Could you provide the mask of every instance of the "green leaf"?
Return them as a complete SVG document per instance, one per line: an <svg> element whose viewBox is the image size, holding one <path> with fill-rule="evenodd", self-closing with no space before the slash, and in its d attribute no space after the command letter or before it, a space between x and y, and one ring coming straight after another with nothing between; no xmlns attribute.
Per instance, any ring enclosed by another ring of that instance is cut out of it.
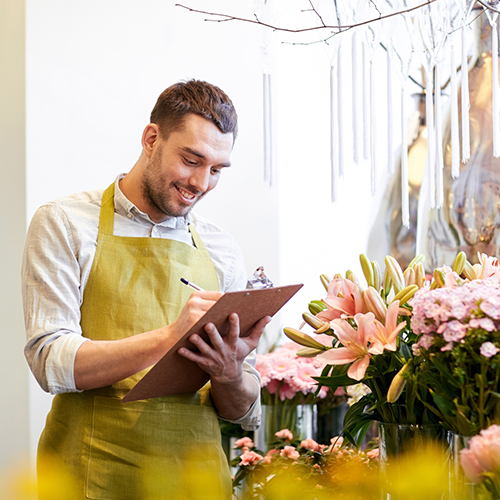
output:
<svg viewBox="0 0 500 500"><path fill-rule="evenodd" d="M344 387L356 384L360 382L354 380L350 378L346 375L342 375L338 376L316 377L311 377L322 385L332 388Z"/></svg>
<svg viewBox="0 0 500 500"><path fill-rule="evenodd" d="M434 402L438 408L443 414L451 416L456 416L457 410L453 402L447 397L443 395L437 393L429 389Z"/></svg>
<svg viewBox="0 0 500 500"><path fill-rule="evenodd" d="M449 369L446 363L434 356L432 356L431 361L438 370L442 376L446 378L446 381L452 385L453 387L460 388L460 384L453 375Z"/></svg>

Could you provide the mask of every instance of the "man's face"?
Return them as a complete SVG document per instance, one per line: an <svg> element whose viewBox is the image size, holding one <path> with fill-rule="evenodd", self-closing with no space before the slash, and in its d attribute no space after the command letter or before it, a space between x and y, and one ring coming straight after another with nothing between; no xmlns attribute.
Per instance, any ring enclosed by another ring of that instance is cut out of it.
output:
<svg viewBox="0 0 500 500"><path fill-rule="evenodd" d="M153 221L160 222L169 217L185 216L198 201L216 186L223 168L230 166L230 155L233 144L233 134L223 134L213 123L195 114L191 114L186 117L183 127L179 130L174 131L165 139L159 137L155 143L152 154L144 170L142 178L142 196L148 207L148 214Z"/></svg>

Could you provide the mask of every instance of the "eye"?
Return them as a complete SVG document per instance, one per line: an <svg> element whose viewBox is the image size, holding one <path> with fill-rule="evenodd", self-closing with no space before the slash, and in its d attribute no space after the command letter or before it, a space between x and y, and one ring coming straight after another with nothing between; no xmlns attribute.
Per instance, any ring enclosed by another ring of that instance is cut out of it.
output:
<svg viewBox="0 0 500 500"><path fill-rule="evenodd" d="M212 174L215 175L219 175L221 173L221 169L219 168L212 168L211 171Z"/></svg>
<svg viewBox="0 0 500 500"><path fill-rule="evenodd" d="M184 157L182 157L183 160L185 164L190 165L188 166L193 166L198 165L198 162L196 161L189 160L188 158Z"/></svg>

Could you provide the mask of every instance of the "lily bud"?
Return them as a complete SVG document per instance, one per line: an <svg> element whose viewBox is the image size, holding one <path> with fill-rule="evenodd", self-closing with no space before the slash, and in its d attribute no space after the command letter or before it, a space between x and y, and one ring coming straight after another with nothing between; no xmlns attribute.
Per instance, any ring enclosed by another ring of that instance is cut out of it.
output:
<svg viewBox="0 0 500 500"><path fill-rule="evenodd" d="M331 329L331 327L330 322L326 321L321 325L321 326L314 331L314 333L318 334L322 334L326 332Z"/></svg>
<svg viewBox="0 0 500 500"><path fill-rule="evenodd" d="M308 304L308 308L310 312L312 315L316 315L321 312L325 310L327 307L322 301L318 300L313 300Z"/></svg>
<svg viewBox="0 0 500 500"><path fill-rule="evenodd" d="M307 347L303 347L297 351L296 355L300 357L314 358L315 357L319 354L320 354L325 351L323 349L321 350L313 348Z"/></svg>
<svg viewBox="0 0 500 500"><path fill-rule="evenodd" d="M347 270L346 273L346 278L354 283L359 285L359 281L353 271L349 270Z"/></svg>
<svg viewBox="0 0 500 500"><path fill-rule="evenodd" d="M438 268L434 270L433 277L437 287L443 287L445 283L445 276L441 268Z"/></svg>
<svg viewBox="0 0 500 500"><path fill-rule="evenodd" d="M391 290L392 286L392 280L387 267L386 268L383 275L382 289L383 287L385 297L387 297L389 294Z"/></svg>
<svg viewBox="0 0 500 500"><path fill-rule="evenodd" d="M385 324L387 312L387 306L378 292L375 288L369 287L368 289L363 291L362 295L366 308L375 315L375 318L383 324Z"/></svg>
<svg viewBox="0 0 500 500"><path fill-rule="evenodd" d="M406 363L394 377L390 385L387 395L387 400L390 404L396 402L401 395L406 383L406 379L402 377L406 371L408 367L408 363Z"/></svg>
<svg viewBox="0 0 500 500"><path fill-rule="evenodd" d="M470 263L470 262L466 260L464 264L463 272L466 278L470 280L471 281L477 278L476 272L475 271L473 267Z"/></svg>
<svg viewBox="0 0 500 500"><path fill-rule="evenodd" d="M320 279L323 286L328 293L328 288L331 281L325 274L321 274L323 275L320 275Z"/></svg>
<svg viewBox="0 0 500 500"><path fill-rule="evenodd" d="M374 284L373 286L379 293L382 285L382 274L380 268L380 267L377 261L373 261L371 262L373 271L374 279Z"/></svg>
<svg viewBox="0 0 500 500"><path fill-rule="evenodd" d="M417 254L412 260L408 266L410 268L414 268L416 264L421 263L425 260L425 255L423 254Z"/></svg>
<svg viewBox="0 0 500 500"><path fill-rule="evenodd" d="M309 325L315 329L317 329L323 326L323 321L322 321L314 315L311 314L306 312L306 313L301 314L305 322Z"/></svg>
<svg viewBox="0 0 500 500"><path fill-rule="evenodd" d="M452 265L452 271L456 272L459 276L461 275L464 269L465 264L466 260L466 256L465 252L461 251L456 256Z"/></svg>
<svg viewBox="0 0 500 500"><path fill-rule="evenodd" d="M418 285L409 285L402 290L397 294L395 296L393 300L393 302L397 300L399 300L401 305L405 303L412 298L418 289Z"/></svg>
<svg viewBox="0 0 500 500"><path fill-rule="evenodd" d="M372 266L370 261L364 254L360 254L360 259L361 267L367 283L369 287L373 287L374 285L374 279Z"/></svg>
<svg viewBox="0 0 500 500"><path fill-rule="evenodd" d="M415 284L420 288L424 287L425 281L425 270L423 264L420 262L414 266L415 274Z"/></svg>
<svg viewBox="0 0 500 500"><path fill-rule="evenodd" d="M394 257L389 255L385 257L385 261L386 267L391 278L395 292L396 293L400 292L404 287L404 277L403 272L399 264Z"/></svg>
<svg viewBox="0 0 500 500"><path fill-rule="evenodd" d="M286 336L293 341L300 345L306 347L313 348L324 351L326 348L324 345L315 340L310 336L304 333L299 330L292 328L284 328L283 330Z"/></svg>
<svg viewBox="0 0 500 500"><path fill-rule="evenodd" d="M408 267L404 272L405 286L412 285L416 284L415 283L416 275L414 268Z"/></svg>

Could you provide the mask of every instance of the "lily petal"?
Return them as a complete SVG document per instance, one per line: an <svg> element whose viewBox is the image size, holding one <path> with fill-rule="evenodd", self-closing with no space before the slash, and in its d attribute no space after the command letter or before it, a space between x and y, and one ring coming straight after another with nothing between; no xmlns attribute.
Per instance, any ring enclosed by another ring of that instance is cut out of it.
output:
<svg viewBox="0 0 500 500"><path fill-rule="evenodd" d="M352 350L345 347L336 348L330 349L317 356L317 358L326 362L330 364L338 365L342 365L350 363L358 359L355 354L353 354Z"/></svg>
<svg viewBox="0 0 500 500"><path fill-rule="evenodd" d="M351 378L358 381L362 380L365 375L368 366L370 361L370 355L368 354L363 357L364 358L359 359L352 364L348 370L347 375Z"/></svg>

